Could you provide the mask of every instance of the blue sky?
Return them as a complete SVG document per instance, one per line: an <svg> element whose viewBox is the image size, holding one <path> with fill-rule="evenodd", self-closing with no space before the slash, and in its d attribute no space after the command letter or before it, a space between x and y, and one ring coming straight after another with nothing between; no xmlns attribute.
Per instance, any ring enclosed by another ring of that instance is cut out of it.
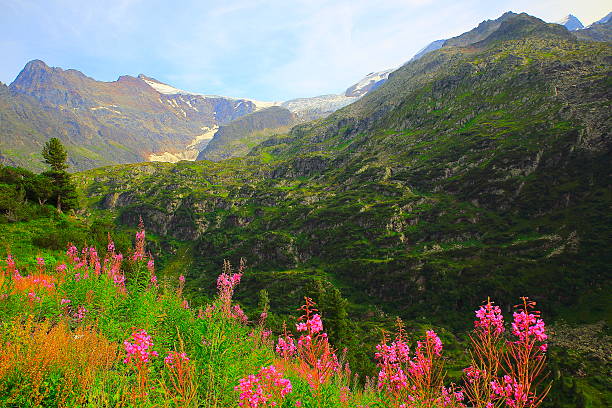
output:
<svg viewBox="0 0 612 408"><path fill-rule="evenodd" d="M273 101L340 92L370 72L398 66L431 41L460 34L477 25L482 20L496 18L505 11L526 12L548 21L555 21L572 12L586 25L611 12L608 0L354 0L4 0L0 0L0 81L10 83L29 60L41 59L51 66L77 69L98 80L113 81L119 76L143 73L180 88L195 92L252 98Z"/></svg>

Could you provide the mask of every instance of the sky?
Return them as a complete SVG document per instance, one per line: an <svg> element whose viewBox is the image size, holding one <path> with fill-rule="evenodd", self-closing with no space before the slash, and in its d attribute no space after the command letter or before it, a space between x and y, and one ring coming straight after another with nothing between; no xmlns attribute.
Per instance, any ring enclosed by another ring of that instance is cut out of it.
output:
<svg viewBox="0 0 612 408"><path fill-rule="evenodd" d="M549 22L557 21L569 13L574 14L586 25L603 17L612 10L608 0L283 0L0 0L0 82L11 83L27 62L34 59L41 59L51 66L76 69L97 80L114 82L119 76L144 74L179 88L193 92L276 101L341 92L369 73L399 66L431 41L461 34L487 19L495 19L506 11L525 12Z"/></svg>

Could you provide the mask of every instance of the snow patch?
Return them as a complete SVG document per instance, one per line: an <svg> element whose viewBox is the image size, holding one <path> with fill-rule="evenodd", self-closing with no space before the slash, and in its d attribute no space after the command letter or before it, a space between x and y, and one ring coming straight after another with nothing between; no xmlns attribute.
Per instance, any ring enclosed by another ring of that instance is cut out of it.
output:
<svg viewBox="0 0 612 408"><path fill-rule="evenodd" d="M254 100L256 99L230 97L214 95L210 95L195 93L176 88L163 83L151 80L143 76L139 76L139 78L150 86L159 93L167 95L187 95L198 96L206 99L209 98L221 98L231 100L247 101L252 102L255 106L255 110L259 110L274 106L280 106L281 102L273 102Z"/></svg>
<svg viewBox="0 0 612 408"><path fill-rule="evenodd" d="M347 96L362 96L366 94L370 89L368 88L379 82L387 79L390 73L394 71L397 68L393 68L382 71L370 73L365 77L355 84L348 88L345 94Z"/></svg>
<svg viewBox="0 0 612 408"><path fill-rule="evenodd" d="M200 128L202 129L204 133L195 137L193 141L186 147L189 149L194 148L202 142L206 140L211 140L219 128L218 124L213 126L214 127L204 127Z"/></svg>
<svg viewBox="0 0 612 408"><path fill-rule="evenodd" d="M153 153L148 156L148 160L154 162L164 162L175 163L182 160L191 161L195 161L200 151L207 145L219 128L219 126L215 125L212 127L202 127L203 134L198 135L186 146L185 150L178 152L169 152Z"/></svg>
<svg viewBox="0 0 612 408"><path fill-rule="evenodd" d="M175 163L179 161L185 160L190 161L195 161L199 152L196 150L191 150L182 152L175 153L165 152L158 154L149 154L148 160L152 162L164 162Z"/></svg>
<svg viewBox="0 0 612 408"><path fill-rule="evenodd" d="M344 95L336 94L329 95L324 95L308 98L300 98L287 101L280 105L299 116L305 116L329 113L337 110L359 99L359 97L348 97Z"/></svg>
<svg viewBox="0 0 612 408"><path fill-rule="evenodd" d="M119 115L123 114L120 111L112 109L107 106L99 106L97 107L93 107L89 109L93 111L102 110L106 110L114 113ZM108 106L116 107L116 105L110 105Z"/></svg>

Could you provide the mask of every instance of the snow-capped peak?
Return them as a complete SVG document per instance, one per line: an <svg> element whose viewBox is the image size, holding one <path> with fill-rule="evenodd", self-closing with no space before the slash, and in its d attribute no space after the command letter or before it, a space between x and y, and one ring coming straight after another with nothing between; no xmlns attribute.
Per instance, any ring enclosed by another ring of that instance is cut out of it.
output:
<svg viewBox="0 0 612 408"><path fill-rule="evenodd" d="M606 16L599 20L594 22L590 25L588 26L590 27L594 25L601 24L605 24L609 22L612 18L612 12L611 12L606 15Z"/></svg>
<svg viewBox="0 0 612 408"><path fill-rule="evenodd" d="M381 81L385 81L388 77L390 73L394 71L397 68L393 68L382 71L370 73L367 75L357 83L348 88L345 93L345 96L351 97L355 97L362 96L367 93L374 88L380 85Z"/></svg>
<svg viewBox="0 0 612 408"><path fill-rule="evenodd" d="M160 82L141 74L137 77L142 80L158 92L162 94L170 95L181 94L191 94L191 93L171 86Z"/></svg>
<svg viewBox="0 0 612 408"><path fill-rule="evenodd" d="M556 23L565 26L569 31L573 31L578 30L584 28L583 24L581 23L579 19L571 14L570 14L565 17Z"/></svg>
<svg viewBox="0 0 612 408"><path fill-rule="evenodd" d="M155 90L161 94L170 95L190 95L199 96L205 98L223 98L233 100L249 101L255 104L256 110L259 110L274 106L279 106L281 103L262 101L245 98L238 98L214 95L208 95L190 92L180 89L171 86L141 74L137 76Z"/></svg>

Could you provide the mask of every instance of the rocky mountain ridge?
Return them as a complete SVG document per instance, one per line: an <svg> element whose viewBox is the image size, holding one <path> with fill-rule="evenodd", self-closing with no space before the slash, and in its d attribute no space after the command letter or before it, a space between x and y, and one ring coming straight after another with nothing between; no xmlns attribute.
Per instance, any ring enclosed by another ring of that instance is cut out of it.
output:
<svg viewBox="0 0 612 408"><path fill-rule="evenodd" d="M195 254L206 254L205 259L194 261L192 280L202 279L224 259L246 258L271 292L277 285L294 286L316 273L326 275L357 299L367 299L382 308L412 319L435 310L460 310L486 293L498 299L512 299L525 292L550 308L551 314L605 294L610 282L604 276L609 261L611 186L609 163L612 152L609 80L612 55L611 44L579 41L563 27L525 15L514 15L504 21L483 40L464 47L443 47L397 70L382 86L327 118L293 127L287 134L271 137L254 148L248 156L215 163L142 164L93 170L76 175L81 189L96 208L113 211L124 225L136 225L141 215L153 232L188 242ZM577 300L575 288L590 288Z"/></svg>
<svg viewBox="0 0 612 408"><path fill-rule="evenodd" d="M75 70L48 67L44 62L36 60L29 62L13 83L0 93L0 159L5 163L25 166L34 169L43 169L39 153L45 141L52 136L58 137L66 144L70 154L72 170L80 170L103 165L144 161L164 161L195 160L221 126L254 112L273 106L280 106L290 111L301 122L325 117L342 108L359 100L380 87L394 75L395 69L372 73L340 94L297 99L283 102L263 102L250 99L198 94L179 89L142 74L137 77L123 76L113 82L99 82ZM484 21L472 30L454 38L435 41L417 53L409 62L413 62L441 48L460 47L478 43L497 30L502 22L517 14L509 12L496 19ZM609 15L585 28L571 31L577 38L594 41L611 41L611 24ZM245 132L239 133L234 139L243 138ZM244 147L233 151L246 151Z"/></svg>

